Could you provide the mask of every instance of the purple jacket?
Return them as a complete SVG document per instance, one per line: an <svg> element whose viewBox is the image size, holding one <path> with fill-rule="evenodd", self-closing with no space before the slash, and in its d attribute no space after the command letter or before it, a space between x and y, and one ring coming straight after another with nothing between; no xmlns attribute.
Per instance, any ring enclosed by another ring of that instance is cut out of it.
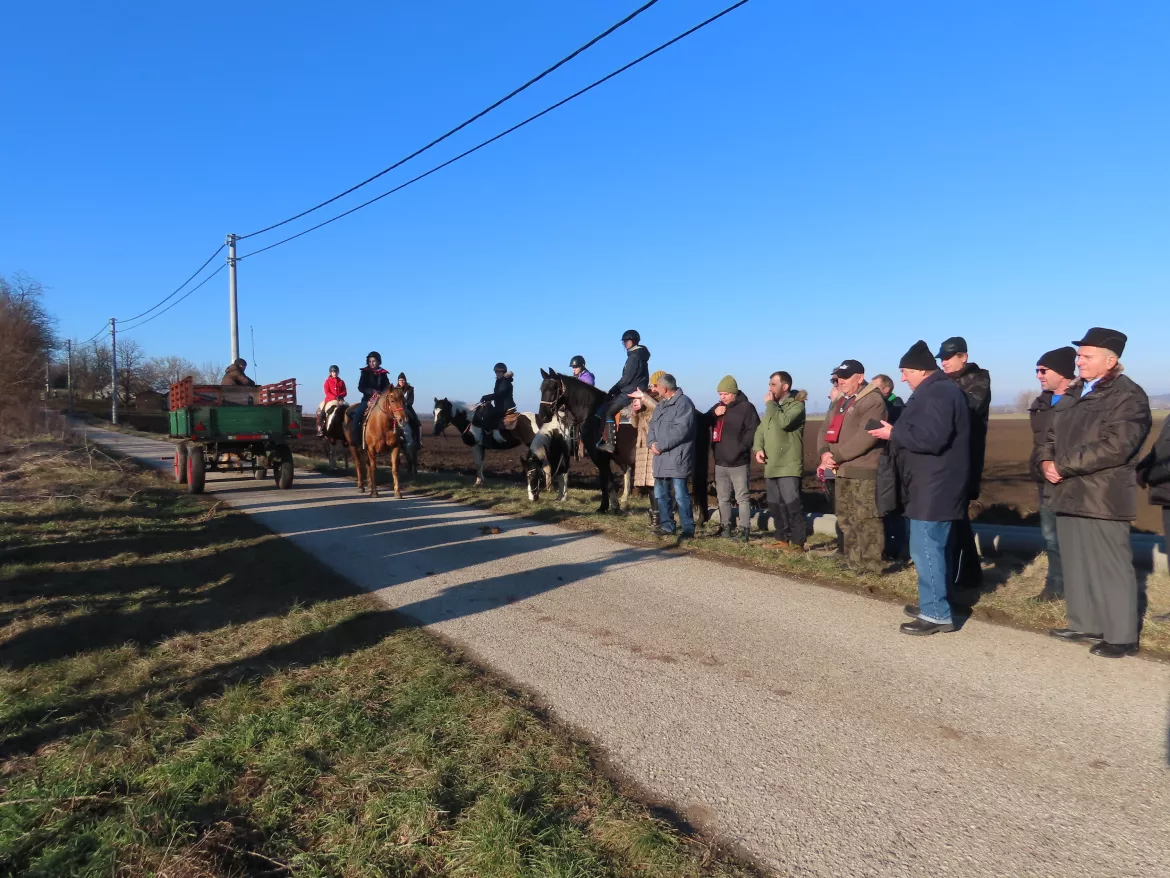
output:
<svg viewBox="0 0 1170 878"><path fill-rule="evenodd" d="M581 381L591 386L595 386L595 376L591 372L584 368L581 373L576 377Z"/></svg>

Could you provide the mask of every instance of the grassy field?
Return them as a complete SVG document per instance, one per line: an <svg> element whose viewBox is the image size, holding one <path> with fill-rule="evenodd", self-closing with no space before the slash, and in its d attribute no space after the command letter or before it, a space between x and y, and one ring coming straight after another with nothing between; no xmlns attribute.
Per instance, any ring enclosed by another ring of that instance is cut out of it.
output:
<svg viewBox="0 0 1170 878"><path fill-rule="evenodd" d="M449 499L502 513L515 514L576 529L600 532L631 544L672 546L651 536L647 516L648 500L636 498L628 515L597 515L598 493L574 488L563 504L547 498L531 504L522 485L501 480L490 481L484 488L474 489L470 478L423 472L404 480L402 489ZM848 567L835 549L832 538L814 534L809 541L810 551L796 558L764 549L758 541L746 544L714 537L702 538L686 544L686 551L723 561L810 580L826 585L860 591L900 603L917 602L917 578L912 568L886 574L858 572ZM1037 631L1066 624L1064 603L1039 603L1031 599L1042 590L1048 562L1043 554L1036 558L1012 556L984 559L984 592L970 595L973 616ZM1147 590L1149 609L1142 635L1143 652L1151 656L1170 657L1170 619L1156 618L1170 611L1170 579L1164 575L1151 575L1138 571ZM303 465L322 467L319 461L302 460Z"/></svg>
<svg viewBox="0 0 1170 878"><path fill-rule="evenodd" d="M98 453L45 440L0 449L0 874L27 876L365 876L369 875L574 876L748 875L748 871L632 799L598 770L588 750L548 724L534 706L347 583L256 524Z"/></svg>

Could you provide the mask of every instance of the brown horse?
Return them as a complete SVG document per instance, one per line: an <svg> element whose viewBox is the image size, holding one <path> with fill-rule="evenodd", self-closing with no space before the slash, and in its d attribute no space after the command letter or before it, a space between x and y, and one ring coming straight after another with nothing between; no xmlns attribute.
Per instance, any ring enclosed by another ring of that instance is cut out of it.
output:
<svg viewBox="0 0 1170 878"><path fill-rule="evenodd" d="M395 498L402 498L399 483L399 456L405 446L404 438L399 435L398 428L409 429L404 398L400 389L395 387L383 392L369 405L363 432L367 469L363 472L362 449L351 445L357 477L359 492L365 492L365 482L368 477L370 497L378 497L376 467L378 453L390 451ZM353 408L347 414L347 422Z"/></svg>

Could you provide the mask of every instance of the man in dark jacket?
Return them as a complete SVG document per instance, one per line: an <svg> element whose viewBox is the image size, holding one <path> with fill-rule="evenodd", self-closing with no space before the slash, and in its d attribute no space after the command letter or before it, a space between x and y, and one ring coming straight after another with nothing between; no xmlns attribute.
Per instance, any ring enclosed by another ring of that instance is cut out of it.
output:
<svg viewBox="0 0 1170 878"><path fill-rule="evenodd" d="M949 568L954 556L947 550L952 529L966 514L969 479L971 428L969 407L957 385L939 371L926 343L920 340L900 359L901 377L913 391L896 426L884 421L880 429L870 431L875 438L888 440L903 489L905 515L910 521L910 551L918 577L919 604L915 610L916 619L901 626L903 634L926 635L954 630L952 608L948 598L948 585L953 580Z"/></svg>
<svg viewBox="0 0 1170 878"><path fill-rule="evenodd" d="M1164 536L1170 543L1170 418L1166 418L1152 450L1137 465L1138 484L1149 489L1148 498L1150 504L1162 507Z"/></svg>
<svg viewBox="0 0 1170 878"><path fill-rule="evenodd" d="M1028 409L1033 438L1033 448L1030 458L1030 473L1039 486L1039 519L1047 553L1048 567L1044 588L1034 600L1043 602L1064 599L1063 577L1055 514L1048 502L1047 482L1041 467L1041 452L1052 423L1052 408L1063 397L1075 375L1076 350L1071 347L1063 347L1046 353L1037 361L1036 374L1042 390Z"/></svg>
<svg viewBox="0 0 1170 878"><path fill-rule="evenodd" d="M971 412L970 471L969 502L978 499L980 494L991 401L991 379L988 371L969 361L967 343L963 337L951 337L942 343L936 357L941 363L942 371L950 377L965 394ZM954 530L952 537L952 549L956 554L955 569L956 585L962 589L978 589L982 582L982 570L973 530L968 514L964 516Z"/></svg>
<svg viewBox="0 0 1170 878"><path fill-rule="evenodd" d="M886 560L901 563L908 559L908 540L907 521L899 510L883 516L886 540L884 556ZM905 405L904 401L896 394L893 380L888 375L878 374L871 381L879 387L885 398L887 410L887 421L895 425Z"/></svg>
<svg viewBox="0 0 1170 878"><path fill-rule="evenodd" d="M486 431L495 430L506 413L515 409L513 390L513 373L508 370L506 364L499 362L494 366L495 382L493 392L482 396L472 422Z"/></svg>
<svg viewBox="0 0 1170 878"><path fill-rule="evenodd" d="M1153 424L1148 399L1141 387L1124 375L1120 360L1128 337L1115 330L1094 326L1078 341L1077 366L1079 375L1053 409L1052 424L1040 452L1041 468L1049 485L1049 504L1057 516L1058 537L1062 555L1069 627L1050 631L1053 636L1070 641L1098 641L1089 652L1095 655L1117 659L1137 652L1140 628L1138 587L1134 569L1130 532L1136 513L1136 458Z"/></svg>
<svg viewBox="0 0 1170 878"><path fill-rule="evenodd" d="M750 537L750 507L749 484L750 454L760 418L756 409L740 389L734 377L728 374L716 385L720 402L708 412L713 423L712 434L715 463L715 477L722 536L732 538L735 532L731 525L732 493L738 506L738 533L740 541L747 542Z"/></svg>
<svg viewBox="0 0 1170 878"><path fill-rule="evenodd" d="M616 414L632 402L629 395L636 390L648 390L649 380L648 362L650 358L650 351L640 344L640 334L635 330L631 329L622 334L622 343L628 352L620 380L609 389L610 400L603 410L604 429L602 438L597 447L612 455L616 450Z"/></svg>
<svg viewBox="0 0 1170 878"><path fill-rule="evenodd" d="M896 394L893 380L888 375L878 374L872 380L879 388L885 397L888 419L891 424L895 424L905 405L904 401Z"/></svg>
<svg viewBox="0 0 1170 878"><path fill-rule="evenodd" d="M652 469L655 480L655 491L661 520L655 531L658 536L673 535L675 531L673 505L677 502L680 524L680 538L689 539L694 537L695 529L691 499L688 489L688 480L695 466L695 408L692 402L678 387L675 377L665 372L656 382L661 396L649 424L647 443L653 457Z"/></svg>
<svg viewBox="0 0 1170 878"><path fill-rule="evenodd" d="M237 358L233 363L228 366L222 379L221 386L255 386L255 381L245 374L247 363L243 358Z"/></svg>

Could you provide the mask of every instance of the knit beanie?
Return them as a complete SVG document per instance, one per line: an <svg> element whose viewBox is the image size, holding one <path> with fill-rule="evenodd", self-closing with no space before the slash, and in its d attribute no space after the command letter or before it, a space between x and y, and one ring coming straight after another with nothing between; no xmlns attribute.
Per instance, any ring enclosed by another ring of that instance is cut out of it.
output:
<svg viewBox="0 0 1170 878"><path fill-rule="evenodd" d="M932 353L930 347L922 340L918 340L899 361L899 368L931 372L937 371L938 367L935 357Z"/></svg>
<svg viewBox="0 0 1170 878"><path fill-rule="evenodd" d="M1047 368L1065 378L1074 378L1077 352L1071 345L1046 352L1037 362L1037 366Z"/></svg>
<svg viewBox="0 0 1170 878"><path fill-rule="evenodd" d="M717 392L722 393L738 394L739 390L736 380L733 376L727 375L717 384Z"/></svg>
<svg viewBox="0 0 1170 878"><path fill-rule="evenodd" d="M407 376L406 376L404 372L401 372L398 374L398 378L401 379L405 380Z"/></svg>
<svg viewBox="0 0 1170 878"><path fill-rule="evenodd" d="M651 386L657 384L659 379L666 374L665 370L659 370L655 372L650 376L649 383Z"/></svg>

